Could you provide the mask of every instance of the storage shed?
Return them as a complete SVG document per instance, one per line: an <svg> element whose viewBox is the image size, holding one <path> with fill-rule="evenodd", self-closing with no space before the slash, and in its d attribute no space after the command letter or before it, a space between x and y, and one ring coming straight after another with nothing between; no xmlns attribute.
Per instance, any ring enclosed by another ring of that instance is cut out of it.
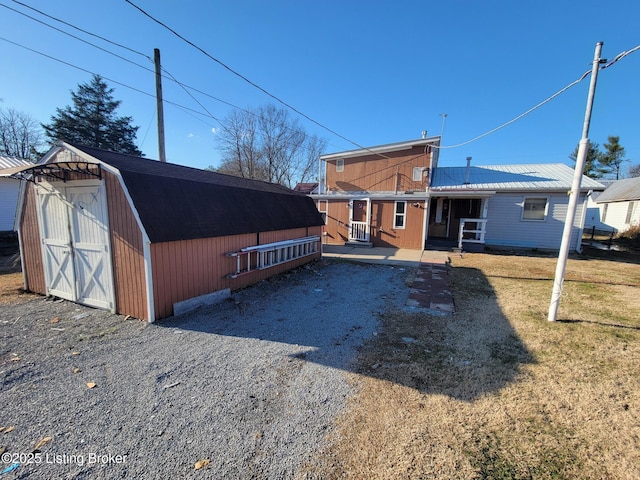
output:
<svg viewBox="0 0 640 480"><path fill-rule="evenodd" d="M25 286L28 290L151 321L183 312L195 306L228 296L230 292L321 257L320 237L323 221L311 198L279 185L236 177L83 146L60 143L49 151L37 165L0 171L0 175L24 179L19 205L19 235Z"/></svg>

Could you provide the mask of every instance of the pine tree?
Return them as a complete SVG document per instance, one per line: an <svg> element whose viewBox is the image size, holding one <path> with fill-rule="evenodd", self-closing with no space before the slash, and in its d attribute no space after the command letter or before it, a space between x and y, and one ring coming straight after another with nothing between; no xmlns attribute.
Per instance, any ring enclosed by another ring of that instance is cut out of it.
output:
<svg viewBox="0 0 640 480"><path fill-rule="evenodd" d="M600 150L599 144L594 142L590 142L585 161L583 172L584 175L593 178L601 178L606 171L600 166L600 160L602 156L602 152ZM573 162L577 162L577 156L579 147L577 146L569 156L569 157Z"/></svg>
<svg viewBox="0 0 640 480"><path fill-rule="evenodd" d="M67 106L63 109L58 108L49 125L42 125L48 138L54 142L60 140L76 144L140 156L142 153L135 144L136 134L139 127L131 125L132 117L117 117L115 112L122 102L113 99L113 88L109 88L106 82L98 75L94 75L90 83L86 84L79 84L77 92L71 91L73 106Z"/></svg>
<svg viewBox="0 0 640 480"><path fill-rule="evenodd" d="M619 143L619 136L608 136L608 143L604 144L605 149L600 159L601 164L607 169L608 173L615 173L615 178L616 180L620 179L621 169L622 163L629 160L624 158L626 154L625 149Z"/></svg>

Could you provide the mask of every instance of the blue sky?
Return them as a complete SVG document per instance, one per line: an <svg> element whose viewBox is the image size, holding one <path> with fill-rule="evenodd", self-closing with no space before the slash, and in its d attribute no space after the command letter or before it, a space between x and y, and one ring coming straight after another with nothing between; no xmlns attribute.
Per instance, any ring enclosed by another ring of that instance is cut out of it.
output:
<svg viewBox="0 0 640 480"><path fill-rule="evenodd" d="M419 138L423 129L431 135L441 134L445 112L443 146L461 144L516 117L580 77L591 66L596 42L604 41L603 57L609 59L640 44L640 1L580 1L375 1L201 1L131 0L140 7L236 71L321 124L361 146L371 146ZM131 116L138 127L138 144L148 158L157 158L157 145L153 72L87 45L4 7L10 7L84 39L151 70L153 66L148 58L103 42L43 16L11 0L0 0L0 53L4 67L0 79L0 108L15 108L46 124L57 108L71 104L70 92L90 80L92 71L105 77L121 104L117 114ZM151 20L124 0L102 2L34 0L20 1L49 15L153 57L153 48L161 49L163 67L178 80L211 96L191 92L212 116L222 120L234 108L209 96L242 108L278 103ZM589 82L588 78L544 106L506 128L465 146L442 149L441 166L463 165L468 155L476 165L491 164L572 162L567 158L581 137ZM602 145L609 135L618 135L632 164L640 163L640 50L600 72L589 138ZM179 85L164 79L164 98L183 107L165 105L167 161L202 168L219 163L215 129L220 126ZM358 147L300 117L306 130L328 139L327 153ZM86 70L80 70L9 43L6 39Z"/></svg>

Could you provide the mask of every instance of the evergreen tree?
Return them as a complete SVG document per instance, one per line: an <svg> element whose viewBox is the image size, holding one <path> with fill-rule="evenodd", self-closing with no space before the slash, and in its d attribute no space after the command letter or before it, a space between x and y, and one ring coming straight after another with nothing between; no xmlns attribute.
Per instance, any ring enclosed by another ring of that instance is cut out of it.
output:
<svg viewBox="0 0 640 480"><path fill-rule="evenodd" d="M589 142L589 146L584 166L583 173L585 175L592 178L601 178L606 171L606 170L601 167L600 162L602 155L599 144L594 142ZM568 156L574 163L577 161L578 147L577 145L573 152Z"/></svg>
<svg viewBox="0 0 640 480"><path fill-rule="evenodd" d="M615 173L615 178L616 180L620 179L621 167L622 163L629 160L624 158L626 153L624 148L619 143L619 136L608 136L608 143L604 143L605 151L601 154L600 162L607 171L607 173Z"/></svg>
<svg viewBox="0 0 640 480"><path fill-rule="evenodd" d="M71 91L73 106L67 106L63 109L57 108L56 115L51 117L51 123L47 125L42 125L48 138L54 142L60 140L91 147L140 156L142 153L135 144L136 134L139 127L131 125L132 117L117 117L115 112L121 103L113 98L113 88L109 88L106 82L98 75L94 75L90 83L86 84L79 84L77 92Z"/></svg>

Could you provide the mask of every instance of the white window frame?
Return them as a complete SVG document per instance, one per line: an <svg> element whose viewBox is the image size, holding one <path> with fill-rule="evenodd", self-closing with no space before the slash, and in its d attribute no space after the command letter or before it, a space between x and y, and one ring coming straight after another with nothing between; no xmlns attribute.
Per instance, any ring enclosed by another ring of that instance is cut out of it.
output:
<svg viewBox="0 0 640 480"><path fill-rule="evenodd" d="M423 181L422 180L424 169L423 167L413 167L413 181L419 182Z"/></svg>
<svg viewBox="0 0 640 480"><path fill-rule="evenodd" d="M631 200L628 204L625 221L625 225L626 224L630 225L631 223L634 206L635 202Z"/></svg>
<svg viewBox="0 0 640 480"><path fill-rule="evenodd" d="M406 223L407 203L406 201L394 201L394 229L406 229ZM399 213L398 210L398 205L403 204L403 211ZM398 218L402 218L402 225L398 225Z"/></svg>
<svg viewBox="0 0 640 480"><path fill-rule="evenodd" d="M521 221L528 222L542 222L546 221L548 215L549 203L549 198L545 196L528 196L523 198L522 207L521 217ZM544 200L545 204L542 218L525 218L527 202L532 200L536 200L540 201Z"/></svg>
<svg viewBox="0 0 640 480"><path fill-rule="evenodd" d="M343 172L344 170L344 159L340 158L339 158L337 159L336 160L336 172Z"/></svg>
<svg viewBox="0 0 640 480"><path fill-rule="evenodd" d="M328 200L318 200L318 210L322 216L324 220L325 225L327 225L328 217Z"/></svg>

